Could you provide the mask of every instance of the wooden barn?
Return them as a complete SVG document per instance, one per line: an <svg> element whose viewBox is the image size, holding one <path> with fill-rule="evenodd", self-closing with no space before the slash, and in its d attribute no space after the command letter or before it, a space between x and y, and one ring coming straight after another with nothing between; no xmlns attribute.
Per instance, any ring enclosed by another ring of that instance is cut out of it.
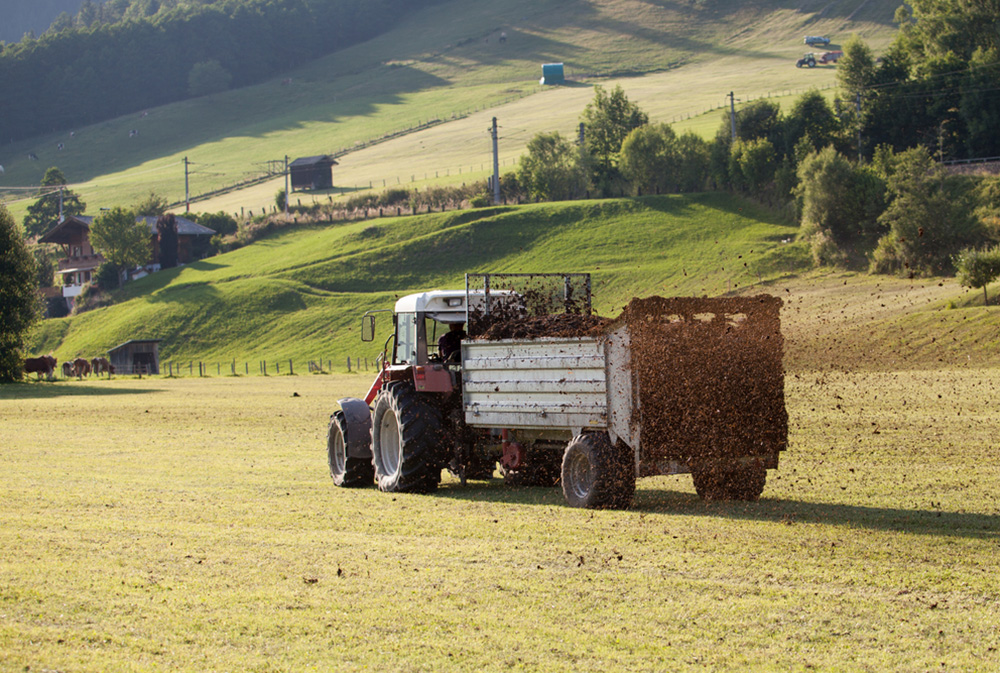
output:
<svg viewBox="0 0 1000 673"><path fill-rule="evenodd" d="M113 348L108 351L109 360L117 374L159 374L159 359L158 346L161 339L151 339L147 340L130 340Z"/></svg>
<svg viewBox="0 0 1000 673"><path fill-rule="evenodd" d="M289 165L292 191L303 190L329 189L333 187L332 174L332 166L338 165L334 159L327 155L298 158Z"/></svg>

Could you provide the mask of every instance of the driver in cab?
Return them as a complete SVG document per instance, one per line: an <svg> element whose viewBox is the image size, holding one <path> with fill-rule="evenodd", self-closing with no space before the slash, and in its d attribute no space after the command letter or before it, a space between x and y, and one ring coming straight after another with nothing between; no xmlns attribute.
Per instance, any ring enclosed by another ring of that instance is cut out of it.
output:
<svg viewBox="0 0 1000 673"><path fill-rule="evenodd" d="M467 334L464 330L464 323L449 323L449 331L441 335L438 340L438 350L442 361L447 362L452 361L452 356L460 352L462 339L466 338ZM458 360L456 355L455 360Z"/></svg>

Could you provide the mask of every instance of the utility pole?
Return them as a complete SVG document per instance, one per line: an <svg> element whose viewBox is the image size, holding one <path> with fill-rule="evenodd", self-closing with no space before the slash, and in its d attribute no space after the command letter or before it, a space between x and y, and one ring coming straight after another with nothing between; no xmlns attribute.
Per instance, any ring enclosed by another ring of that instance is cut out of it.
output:
<svg viewBox="0 0 1000 673"><path fill-rule="evenodd" d="M499 205L501 199L500 192L499 169L498 146L498 135L497 118L493 116L491 130L493 154L493 199L495 205Z"/></svg>
<svg viewBox="0 0 1000 673"><path fill-rule="evenodd" d="M189 180L189 164L188 159L185 155L184 160L185 178L185 199L186 213L190 212Z"/></svg>
<svg viewBox="0 0 1000 673"><path fill-rule="evenodd" d="M284 160L285 190L285 195L284 212L286 216L289 214L289 202L290 198L289 187L289 178L288 159L288 155L285 155Z"/></svg>
<svg viewBox="0 0 1000 673"><path fill-rule="evenodd" d="M734 144L737 138L736 123L735 102L734 93L731 91L728 95L730 101L731 123L731 137Z"/></svg>
<svg viewBox="0 0 1000 673"><path fill-rule="evenodd" d="M64 219L63 208L63 204L64 186L61 185L59 189L59 222L61 223Z"/></svg>

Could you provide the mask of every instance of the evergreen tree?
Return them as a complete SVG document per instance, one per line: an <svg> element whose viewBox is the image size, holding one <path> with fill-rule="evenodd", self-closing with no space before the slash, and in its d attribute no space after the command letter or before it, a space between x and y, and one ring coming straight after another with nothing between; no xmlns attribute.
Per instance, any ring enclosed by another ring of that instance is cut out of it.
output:
<svg viewBox="0 0 1000 673"><path fill-rule="evenodd" d="M178 239L176 218L171 212L158 217L156 225L158 239L159 257L159 262L162 269L172 268L177 266L178 253Z"/></svg>
<svg viewBox="0 0 1000 673"><path fill-rule="evenodd" d="M0 382L19 381L22 375L25 341L32 326L38 317L38 306L35 262L25 243L13 218L2 204L0 204Z"/></svg>
<svg viewBox="0 0 1000 673"><path fill-rule="evenodd" d="M59 221L60 207L60 186L68 184L61 170L56 167L51 167L45 173L41 183L42 187L39 191L39 197L37 201L28 207L23 222L25 232L28 237L43 235L54 227ZM73 191L65 188L61 190L62 212L64 216L72 216L84 214L86 206Z"/></svg>

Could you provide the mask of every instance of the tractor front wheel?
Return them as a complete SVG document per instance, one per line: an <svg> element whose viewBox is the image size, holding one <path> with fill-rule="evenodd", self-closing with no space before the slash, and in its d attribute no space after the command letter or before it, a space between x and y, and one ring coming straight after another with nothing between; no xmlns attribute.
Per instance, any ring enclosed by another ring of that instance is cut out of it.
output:
<svg viewBox="0 0 1000 673"><path fill-rule="evenodd" d="M427 493L436 489L441 477L442 462L438 452L443 440L441 411L420 396L409 383L391 382L380 392L374 408L372 431L372 450L375 475L380 491L401 493Z"/></svg>
<svg viewBox="0 0 1000 673"><path fill-rule="evenodd" d="M372 486L374 479L374 468L370 459L351 457L347 455L347 424L343 411L336 411L331 418L328 430L328 460L331 476L335 485L343 487L361 487Z"/></svg>

